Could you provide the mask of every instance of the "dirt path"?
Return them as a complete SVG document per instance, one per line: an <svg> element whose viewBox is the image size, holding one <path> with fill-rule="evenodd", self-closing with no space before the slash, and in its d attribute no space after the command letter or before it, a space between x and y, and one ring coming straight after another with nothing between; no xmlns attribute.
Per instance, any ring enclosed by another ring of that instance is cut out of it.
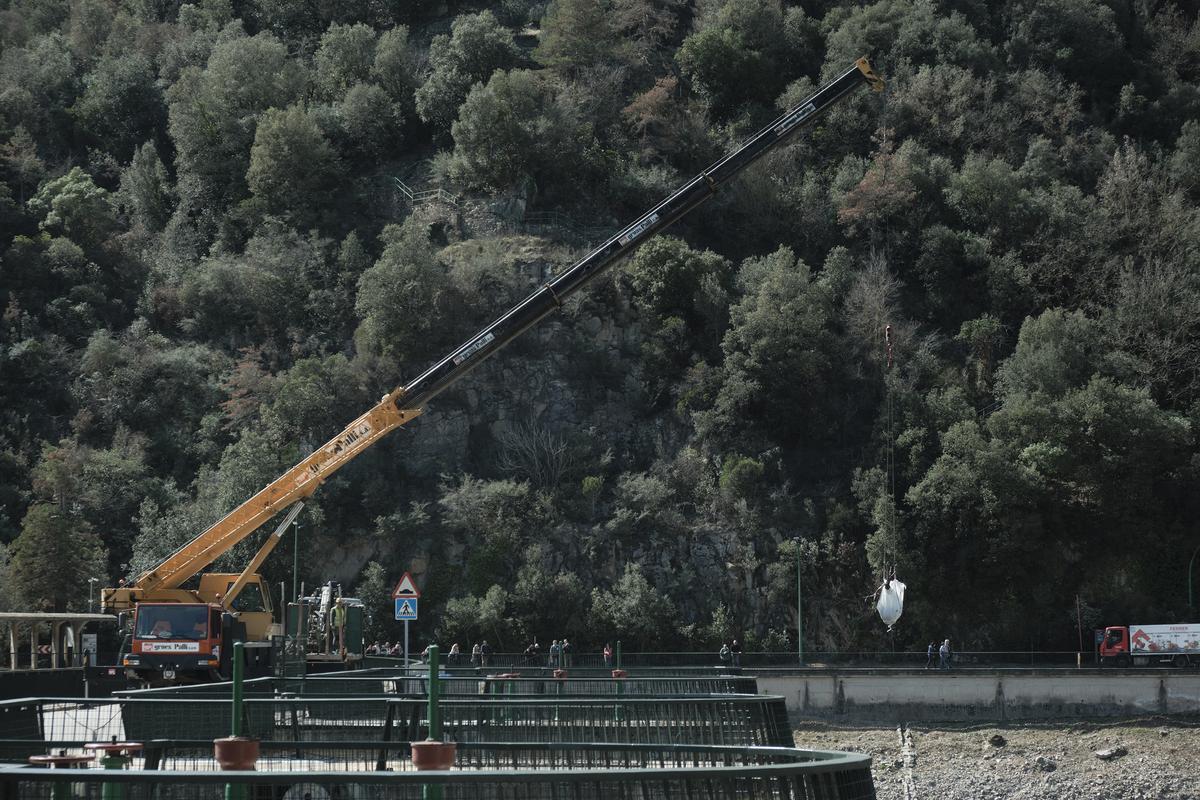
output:
<svg viewBox="0 0 1200 800"><path fill-rule="evenodd" d="M1126 720L995 726L916 723L904 726L840 727L818 722L798 725L795 738L799 747L870 753L879 800L1192 800L1200 800L1200 717ZM1102 761L1095 752L1123 747L1128 753Z"/></svg>

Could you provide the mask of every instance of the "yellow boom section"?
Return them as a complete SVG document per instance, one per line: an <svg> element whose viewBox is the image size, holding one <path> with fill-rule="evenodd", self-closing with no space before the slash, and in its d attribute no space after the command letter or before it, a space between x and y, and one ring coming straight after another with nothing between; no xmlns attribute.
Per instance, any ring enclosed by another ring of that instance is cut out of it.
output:
<svg viewBox="0 0 1200 800"><path fill-rule="evenodd" d="M343 431L152 569L138 576L130 588L150 592L155 590L176 588L246 538L277 513L295 502L311 495L325 479L391 431L418 416L423 409L402 409L398 406L404 392L399 389L384 397L380 403L346 427Z"/></svg>

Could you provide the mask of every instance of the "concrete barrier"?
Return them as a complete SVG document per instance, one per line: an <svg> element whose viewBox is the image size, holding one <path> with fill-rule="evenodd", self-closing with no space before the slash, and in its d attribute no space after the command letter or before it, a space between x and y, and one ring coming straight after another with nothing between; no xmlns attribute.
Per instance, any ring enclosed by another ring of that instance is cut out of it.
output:
<svg viewBox="0 0 1200 800"><path fill-rule="evenodd" d="M1200 673L1165 670L1126 671L1108 670L943 670L816 670L787 675L758 675L759 692L785 696L792 721L814 718L851 721L894 722L921 720L938 721L1001 721L1200 712Z"/></svg>

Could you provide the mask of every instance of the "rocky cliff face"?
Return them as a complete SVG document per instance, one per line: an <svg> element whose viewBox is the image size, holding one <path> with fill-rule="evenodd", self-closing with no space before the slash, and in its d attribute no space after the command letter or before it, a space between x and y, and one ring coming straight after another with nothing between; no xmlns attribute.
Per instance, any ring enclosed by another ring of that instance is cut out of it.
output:
<svg viewBox="0 0 1200 800"><path fill-rule="evenodd" d="M689 433L674 416L648 410L642 387L643 328L617 267L432 402L420 419L404 430L396 450L404 474L422 485L435 486L441 477L468 474L486 478L527 477L513 472L509 449L535 432L567 447L570 476L607 473L606 488L612 487L614 474L645 470L655 459L672 458ZM641 530L634 536L606 535L603 502L592 525L563 521L547 535L547 571L575 571L587 586L606 587L621 574L627 561L641 563L647 576L678 599L684 616L694 619L711 606L711 593L736 593L749 611L766 596L755 588L754 571L744 569L735 532L700 528L680 537L678 531ZM481 289L476 295L489 320L583 254L583 250L548 239L522 234L504 234L515 226L489 206L477 203L456 208L447 204L419 206L412 212L447 238L442 258L452 276L470 275ZM432 560L454 561L461 567L470 555L471 544L445 531L424 542L331 542L329 571L350 582L368 560L387 558L389 548L403 549L408 568L423 582ZM710 594L688 600L695 585L713 586ZM436 512L436 495L420 498Z"/></svg>

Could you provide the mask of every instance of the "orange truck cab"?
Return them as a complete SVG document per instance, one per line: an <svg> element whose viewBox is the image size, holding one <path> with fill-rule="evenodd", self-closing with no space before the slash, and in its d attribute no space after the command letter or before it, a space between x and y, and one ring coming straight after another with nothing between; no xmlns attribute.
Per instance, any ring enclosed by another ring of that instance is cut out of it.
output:
<svg viewBox="0 0 1200 800"><path fill-rule="evenodd" d="M1119 626L1112 626L1105 629L1103 638L1099 646L1100 659L1102 664L1115 664L1119 666L1125 666L1129 664L1129 639L1128 628Z"/></svg>
<svg viewBox="0 0 1200 800"><path fill-rule="evenodd" d="M143 603L138 604L134 615L129 646L122 659L128 677L148 683L167 682L201 682L219 679L222 635L222 607L216 604L196 603Z"/></svg>

